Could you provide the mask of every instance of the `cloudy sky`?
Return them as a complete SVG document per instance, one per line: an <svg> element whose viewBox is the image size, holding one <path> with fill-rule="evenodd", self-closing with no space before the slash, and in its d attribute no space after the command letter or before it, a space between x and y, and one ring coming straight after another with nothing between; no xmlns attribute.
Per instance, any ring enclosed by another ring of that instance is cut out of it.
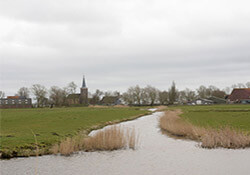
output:
<svg viewBox="0 0 250 175"><path fill-rule="evenodd" d="M48 88L54 85L62 87L73 81L79 86L81 85L82 75L85 74L90 92L96 89L125 91L128 87L138 84L142 86L149 84L162 89L168 89L172 81L175 81L179 89L189 88L194 89L201 85L214 85L221 88L237 83L245 83L250 80L250 1L246 0L140 0L52 0L0 0L0 47L1 69L1 90L5 91L6 95L13 95L19 88L24 86L29 87L33 84L42 84Z"/></svg>

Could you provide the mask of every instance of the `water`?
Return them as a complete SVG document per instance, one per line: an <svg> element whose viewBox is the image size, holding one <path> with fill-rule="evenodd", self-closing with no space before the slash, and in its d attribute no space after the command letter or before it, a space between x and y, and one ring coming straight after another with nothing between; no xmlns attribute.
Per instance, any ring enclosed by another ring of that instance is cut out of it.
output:
<svg viewBox="0 0 250 175"><path fill-rule="evenodd" d="M180 174L191 175L195 174L200 175L212 175L210 174L228 175L233 174L250 175L250 149L229 150L227 149L214 149L210 150L200 148L197 142L182 140L176 140L162 134L161 133L158 127L158 120L162 112L157 112L152 115L146 116L133 121L125 122L121 124L123 127L134 128L140 137L140 144L137 150L121 150L110 152L81 152L68 157L48 155L48 156L25 158L20 158L0 161L1 167L1 175L17 174L20 175L39 174L44 175L48 174L57 175L78 175L82 174L87 175L129 175L152 175Z"/></svg>

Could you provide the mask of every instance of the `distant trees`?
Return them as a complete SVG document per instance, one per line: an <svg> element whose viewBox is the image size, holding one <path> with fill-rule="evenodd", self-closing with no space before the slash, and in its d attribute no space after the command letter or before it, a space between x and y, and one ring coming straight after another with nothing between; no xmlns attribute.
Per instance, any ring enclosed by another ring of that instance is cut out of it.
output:
<svg viewBox="0 0 250 175"><path fill-rule="evenodd" d="M217 87L212 85L208 86L200 85L196 90L192 90L187 88L183 90L178 90L174 81L173 80L171 87L167 90L162 91L153 86L149 85L143 88L138 85L129 87L125 93L121 94L117 91L108 91L104 92L98 89L92 94L92 97L89 101L90 104L100 104L102 96L117 96L122 98L125 104L132 105L154 105L158 104L165 105L169 105L177 103L182 104L193 101L198 98L208 98L212 96L221 98L225 98L226 94L230 94L233 88L250 88L250 82L245 83L239 83L235 84L230 87L227 87L222 90ZM67 98L69 94L75 94L77 86L74 82L70 82L66 87L62 88L56 86L52 86L48 91L43 85L38 84L34 84L30 89L26 87L22 87L18 90L17 95L22 96L29 98L30 94L33 94L37 102L37 107L42 107L48 105L49 103L59 107L68 105L67 102ZM4 98L6 94L2 91L0 91L0 98Z"/></svg>
<svg viewBox="0 0 250 175"><path fill-rule="evenodd" d="M73 94L77 92L76 91L77 86L73 81L69 83L67 87L66 87L69 94Z"/></svg>
<svg viewBox="0 0 250 175"><path fill-rule="evenodd" d="M246 85L247 88L250 88L250 82L247 82Z"/></svg>
<svg viewBox="0 0 250 175"><path fill-rule="evenodd" d="M175 103L178 97L178 90L176 88L175 82L172 82L172 85L170 89L169 90L169 104L174 104L174 101Z"/></svg>
<svg viewBox="0 0 250 175"><path fill-rule="evenodd" d="M4 91L0 91L0 98L4 98L5 96L5 95Z"/></svg>
<svg viewBox="0 0 250 175"><path fill-rule="evenodd" d="M179 92L179 101L183 103L189 102L195 100L197 96L195 91L193 91L190 89L186 88L185 90Z"/></svg>
<svg viewBox="0 0 250 175"><path fill-rule="evenodd" d="M101 99L102 94L103 96L103 92L98 89L97 89L93 95L92 94L92 99L90 100L90 104L96 105L94 104L99 104L99 103Z"/></svg>
<svg viewBox="0 0 250 175"><path fill-rule="evenodd" d="M243 84L245 83L240 83L234 84L230 87L235 88L250 88L250 82L246 82L248 83Z"/></svg>
<svg viewBox="0 0 250 175"><path fill-rule="evenodd" d="M37 101L37 107L41 107L47 104L48 100L48 98L46 98L46 97L48 93L47 94L47 90L43 85L37 84L36 84L32 86L31 89L32 92L35 97L35 98Z"/></svg>
<svg viewBox="0 0 250 175"><path fill-rule="evenodd" d="M17 94L18 96L22 96L26 98L29 98L29 94L30 92L29 88L25 87L21 87L18 91Z"/></svg>
<svg viewBox="0 0 250 175"><path fill-rule="evenodd" d="M226 94L225 91L218 89L216 89L212 91L211 96L217 97L220 98L225 98Z"/></svg>
<svg viewBox="0 0 250 175"><path fill-rule="evenodd" d="M156 88L152 86L149 85L143 89L144 93L145 93L145 97L143 97L147 99L144 101L148 102L152 107L154 105L158 98L159 90Z"/></svg>
<svg viewBox="0 0 250 175"><path fill-rule="evenodd" d="M122 94L122 98L125 103L129 105L132 105L136 103L134 103L135 101L132 93L128 88L127 92L126 92Z"/></svg>
<svg viewBox="0 0 250 175"><path fill-rule="evenodd" d="M159 91L158 95L158 99L161 105L165 105L169 103L169 93L166 91Z"/></svg>
<svg viewBox="0 0 250 175"><path fill-rule="evenodd" d="M209 96L209 92L207 88L204 86L202 85L196 90L198 94L198 97L203 98L205 98Z"/></svg>
<svg viewBox="0 0 250 175"><path fill-rule="evenodd" d="M141 105L142 100L143 96L143 91L139 86L139 85L134 86L136 87L131 87L130 90L130 92L131 90L134 97L134 101L135 99L136 104Z"/></svg>
<svg viewBox="0 0 250 175"><path fill-rule="evenodd" d="M122 99L123 97L124 102L130 105L134 104L135 105L153 105L157 102L158 102L159 93L160 91L156 88L152 86L149 85L144 88L139 87L139 85L136 85L136 86L128 88L127 92L126 92L122 94Z"/></svg>
<svg viewBox="0 0 250 175"><path fill-rule="evenodd" d="M49 94L50 92L50 103L54 104L56 106L63 106L67 105L67 99L68 93L67 88L64 88L62 89L56 86L52 86L50 89Z"/></svg>
<svg viewBox="0 0 250 175"><path fill-rule="evenodd" d="M226 94L227 93L223 90L220 90L220 89L216 87L211 85L208 87L206 87L202 85L203 86L200 86L197 90L198 96L201 98L210 98L208 97L214 96L220 98L224 98ZM227 91L229 91L228 88Z"/></svg>

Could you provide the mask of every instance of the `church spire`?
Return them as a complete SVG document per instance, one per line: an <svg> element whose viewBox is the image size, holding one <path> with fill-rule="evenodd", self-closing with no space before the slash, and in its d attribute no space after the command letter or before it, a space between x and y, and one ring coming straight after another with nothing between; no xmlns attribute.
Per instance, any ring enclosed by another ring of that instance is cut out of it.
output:
<svg viewBox="0 0 250 175"><path fill-rule="evenodd" d="M85 76L83 74L83 77L82 88L86 88Z"/></svg>

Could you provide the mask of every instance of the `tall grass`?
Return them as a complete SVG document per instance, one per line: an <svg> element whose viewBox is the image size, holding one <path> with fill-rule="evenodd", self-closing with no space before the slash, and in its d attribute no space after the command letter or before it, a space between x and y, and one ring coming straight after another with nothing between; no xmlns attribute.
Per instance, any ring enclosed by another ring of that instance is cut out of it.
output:
<svg viewBox="0 0 250 175"><path fill-rule="evenodd" d="M229 148L241 148L250 147L250 136L243 133L244 132L237 131L229 127L224 127L226 128L218 129L220 130L211 129L202 136L201 141L201 146L205 148L214 148L218 147Z"/></svg>
<svg viewBox="0 0 250 175"><path fill-rule="evenodd" d="M84 136L80 136L73 138L68 138L63 141L59 144L54 145L51 150L52 153L57 154L59 153L63 155L68 155L72 154L72 153L80 150L89 151L102 151L106 150L110 151L119 149L123 149L128 148L135 149L138 143L138 137L136 134L134 129L130 130L115 126L110 126L112 127L102 130L98 131L97 133L92 136L90 136L85 138Z"/></svg>
<svg viewBox="0 0 250 175"><path fill-rule="evenodd" d="M195 140L201 142L201 147L206 148L215 148L219 147L228 148L241 148L250 147L250 135L248 135L240 131L237 131L229 127L219 128L220 129L204 128L196 126L195 126L179 117L182 111L178 110L174 110L176 111L166 111L164 115L160 119L160 126L162 130L173 136L190 139Z"/></svg>

